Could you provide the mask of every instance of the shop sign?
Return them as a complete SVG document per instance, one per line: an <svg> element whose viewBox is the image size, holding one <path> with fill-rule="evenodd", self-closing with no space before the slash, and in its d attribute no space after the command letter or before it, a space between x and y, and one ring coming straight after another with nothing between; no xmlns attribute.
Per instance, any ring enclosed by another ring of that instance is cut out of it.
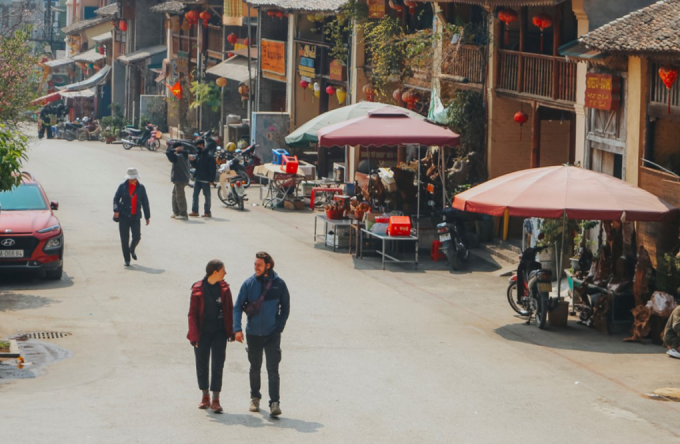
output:
<svg viewBox="0 0 680 444"><path fill-rule="evenodd" d="M369 18L373 18L380 19L384 17L386 13L386 4L385 0L368 0Z"/></svg>
<svg viewBox="0 0 680 444"><path fill-rule="evenodd" d="M317 47L312 45L299 45L299 58L300 60L298 69L301 77L308 79L312 79L316 77L316 71L315 64L317 51Z"/></svg>
<svg viewBox="0 0 680 444"><path fill-rule="evenodd" d="M285 42L261 39L261 49L262 53L261 55L262 71L270 73L277 74L284 77L286 73L285 66Z"/></svg>
<svg viewBox="0 0 680 444"><path fill-rule="evenodd" d="M177 51L177 73L188 75L189 73L189 52L183 51Z"/></svg>
<svg viewBox="0 0 680 444"><path fill-rule="evenodd" d="M345 67L341 61L335 59L330 63L329 76L331 80L342 81L346 81L346 72Z"/></svg>
<svg viewBox="0 0 680 444"><path fill-rule="evenodd" d="M585 106L589 108L611 111L618 111L620 103L620 77L609 74L603 74L587 73L586 78Z"/></svg>

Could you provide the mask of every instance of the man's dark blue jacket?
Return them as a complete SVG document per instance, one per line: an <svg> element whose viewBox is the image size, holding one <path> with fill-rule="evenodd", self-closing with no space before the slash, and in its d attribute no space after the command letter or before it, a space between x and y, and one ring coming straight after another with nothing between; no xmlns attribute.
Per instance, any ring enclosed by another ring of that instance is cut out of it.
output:
<svg viewBox="0 0 680 444"><path fill-rule="evenodd" d="M284 330L290 311L290 296L286 284L273 270L267 277L258 278L254 275L244 282L234 305L234 332L242 331L242 320L243 306L246 300L250 303L254 303L261 295L267 281L271 281L272 285L266 295L260 310L258 314L248 319L246 330L247 335L260 336L268 336L275 333L280 333Z"/></svg>

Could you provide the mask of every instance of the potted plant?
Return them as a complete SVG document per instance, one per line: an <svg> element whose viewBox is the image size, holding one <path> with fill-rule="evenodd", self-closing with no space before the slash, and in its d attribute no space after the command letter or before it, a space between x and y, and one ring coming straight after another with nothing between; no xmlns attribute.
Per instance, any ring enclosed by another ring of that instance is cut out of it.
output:
<svg viewBox="0 0 680 444"><path fill-rule="evenodd" d="M101 125L103 130L102 132L102 136L105 140L107 144L111 143L115 140L115 136L112 131L112 127L114 118L110 116L106 116L101 119Z"/></svg>
<svg viewBox="0 0 680 444"><path fill-rule="evenodd" d="M579 271L581 265L579 265L583 252L592 245L592 241L588 240L586 236L587 232L598 224L598 221L592 221L584 220L578 222L578 233L574 236L573 249L574 253L570 260L573 272Z"/></svg>

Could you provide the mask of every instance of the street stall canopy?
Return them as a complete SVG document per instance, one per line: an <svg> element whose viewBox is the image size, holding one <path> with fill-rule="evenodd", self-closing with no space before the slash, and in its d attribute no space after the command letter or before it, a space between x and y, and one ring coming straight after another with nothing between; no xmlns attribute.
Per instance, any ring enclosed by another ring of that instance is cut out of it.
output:
<svg viewBox="0 0 680 444"><path fill-rule="evenodd" d="M157 46L149 47L138 50L120 57L116 60L125 64L129 64L145 60L153 56L167 52L167 47L164 45L159 45Z"/></svg>
<svg viewBox="0 0 680 444"><path fill-rule="evenodd" d="M411 144L434 146L458 146L460 136L450 130L420 119L411 117L405 110L394 107L384 107L370 112L365 116L356 118L320 129L318 133L319 145L325 147L351 145L374 146L393 146Z"/></svg>
<svg viewBox="0 0 680 444"><path fill-rule="evenodd" d="M509 216L532 217L555 219L563 218L581 220L661 221L669 217L676 208L652 194L612 176L573 166L564 165L524 170L508 174L483 183L455 196L452 206L456 209L498 216L504 215L506 210Z"/></svg>
<svg viewBox="0 0 680 444"><path fill-rule="evenodd" d="M60 92L54 92L38 98L37 98L30 102L30 105L34 106L39 105L43 106L49 103L54 102L61 99L61 95Z"/></svg>
<svg viewBox="0 0 680 444"><path fill-rule="evenodd" d="M88 89L77 91L61 91L60 94L63 98L90 98L95 96L95 91L93 87L92 89Z"/></svg>
<svg viewBox="0 0 680 444"><path fill-rule="evenodd" d="M285 143L291 147L304 147L312 143L318 143L318 133L320 129L352 119L366 116L372 111L379 109L394 109L405 113L409 116L423 121L425 118L416 112L377 102L361 102L356 104L345 106L322 114L318 116L301 126L285 138Z"/></svg>
<svg viewBox="0 0 680 444"><path fill-rule="evenodd" d="M103 67L99 71L87 79L83 80L83 81L61 87L57 87L61 90L70 91L78 91L91 88L100 84L104 82L109 74L111 70L111 66L107 65Z"/></svg>
<svg viewBox="0 0 680 444"><path fill-rule="evenodd" d="M248 65L248 60L240 56L234 56L206 70L206 73L236 81L237 82L249 82ZM255 79L257 74L256 63L251 63L250 69L252 78Z"/></svg>
<svg viewBox="0 0 680 444"><path fill-rule="evenodd" d="M92 40L97 43L104 43L108 41L112 40L112 33L113 32L109 31L108 32L92 37Z"/></svg>
<svg viewBox="0 0 680 444"><path fill-rule="evenodd" d="M96 63L102 60L106 60L106 56L99 53L95 48L91 48L93 49L88 50L76 55L72 56L72 58L75 62L92 63Z"/></svg>
<svg viewBox="0 0 680 444"><path fill-rule="evenodd" d="M47 66L51 68L55 68L75 63L74 59L68 58L63 58L59 59L48 61L44 63Z"/></svg>

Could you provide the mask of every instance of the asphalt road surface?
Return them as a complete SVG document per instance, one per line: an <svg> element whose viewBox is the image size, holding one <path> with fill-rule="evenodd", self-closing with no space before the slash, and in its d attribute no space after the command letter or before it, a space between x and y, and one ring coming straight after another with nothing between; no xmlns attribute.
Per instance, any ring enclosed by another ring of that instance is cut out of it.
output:
<svg viewBox="0 0 680 444"><path fill-rule="evenodd" d="M204 442L349 443L680 443L678 423L680 404L650 400L643 396L660 387L677 387L680 362L667 357L660 346L622 343L622 336L605 336L576 324L542 331L514 316L505 299L506 278L497 277L481 264L472 264L471 270L454 274L425 257L419 272L405 266L390 266L383 272L377 259L354 260L347 253L335 253L312 243L313 217L309 212L270 211L250 204L257 202L257 188L249 188L250 203L243 212L223 207L213 194L213 219L171 220L169 166L164 154L92 142L34 141L26 169L36 175L52 200L60 201L58 215L66 231L65 276L58 282L12 276L0 276L0 338L21 332L48 331L71 332L72 336L48 341L70 352L70 357L50 365L42 376L0 383L0 441L40 443L192 443ZM249 413L248 364L243 344L228 344L222 397L223 415L196 409L200 398L195 376L193 352L186 338L189 285L203 277L206 262L216 257L225 261L233 293L252 272L254 253L267 249L276 259L276 269L291 289L291 314L282 340L281 393L282 418L272 421L267 412ZM137 262L124 269L116 224L112 222L112 196L130 166L137 167L151 199L151 225L143 227Z"/></svg>

